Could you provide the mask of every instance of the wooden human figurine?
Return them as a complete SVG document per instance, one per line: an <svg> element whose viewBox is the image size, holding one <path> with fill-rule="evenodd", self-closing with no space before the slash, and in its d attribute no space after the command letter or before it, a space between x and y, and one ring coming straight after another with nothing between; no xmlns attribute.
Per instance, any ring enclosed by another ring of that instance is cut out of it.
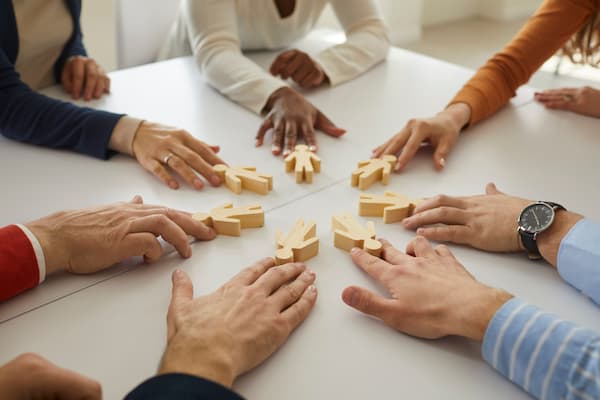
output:
<svg viewBox="0 0 600 400"><path fill-rule="evenodd" d="M358 162L358 168L352 173L351 182L351 186L358 186L360 190L364 190L371 186L375 181L380 180L384 185L388 184L390 174L396 162L396 157L392 155L386 155L382 158L372 159Z"/></svg>
<svg viewBox="0 0 600 400"><path fill-rule="evenodd" d="M228 188L236 194L240 194L243 189L249 190L259 194L265 195L272 190L273 185L272 180L272 176L257 172L255 167L230 167L223 164L217 164L212 168L215 172L225 183Z"/></svg>
<svg viewBox="0 0 600 400"><path fill-rule="evenodd" d="M197 213L193 215L193 218L202 222L208 226L214 228L217 234L232 236L241 236L241 228L255 228L264 226L264 211L260 205L253 205L238 207L233 207L233 204L228 203L221 206L214 208L208 213Z"/></svg>
<svg viewBox="0 0 600 400"><path fill-rule="evenodd" d="M313 180L313 172L320 172L321 163L321 159L312 152L310 152L308 146L304 145L297 145L294 152L291 153L285 160L285 164L286 172L290 172L294 169L295 173L296 183L301 183L304 181L311 184Z"/></svg>
<svg viewBox="0 0 600 400"><path fill-rule="evenodd" d="M398 194L387 190L383 195L376 195L364 193L360 195L359 204L359 216L368 216L383 217L383 221L387 224L401 221L405 218L409 217L420 200L413 200L401 194Z"/></svg>
<svg viewBox="0 0 600 400"><path fill-rule="evenodd" d="M277 249L275 258L277 265L293 262L303 262L317 255L319 250L319 240L316 236L316 223L311 221L306 225L302 219L298 219L295 223L290 232L285 236L279 229L276 234L276 239Z"/></svg>
<svg viewBox="0 0 600 400"><path fill-rule="evenodd" d="M375 256L380 256L382 248L382 244L375 239L375 231L373 222L367 222L366 227L362 225L350 214L334 215L332 221L332 228L334 235L334 246L341 249L348 251L355 247L364 249L369 253Z"/></svg>

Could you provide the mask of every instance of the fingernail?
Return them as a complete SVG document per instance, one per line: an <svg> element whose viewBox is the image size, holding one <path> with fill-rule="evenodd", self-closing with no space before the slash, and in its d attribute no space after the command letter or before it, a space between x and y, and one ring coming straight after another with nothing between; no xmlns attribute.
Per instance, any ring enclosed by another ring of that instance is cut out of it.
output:
<svg viewBox="0 0 600 400"><path fill-rule="evenodd" d="M221 184L221 180L218 175L214 174L209 177L209 181L210 181L212 185L217 186Z"/></svg>
<svg viewBox="0 0 600 400"><path fill-rule="evenodd" d="M287 157L290 153L291 155L291 151L288 149L286 149L283 154L284 157Z"/></svg>
<svg viewBox="0 0 600 400"><path fill-rule="evenodd" d="M440 165L443 169L445 166L445 162L446 164L445 158L441 158L440 161Z"/></svg>
<svg viewBox="0 0 600 400"><path fill-rule="evenodd" d="M199 178L195 178L193 181L193 186L197 189L201 189L203 188L203 184Z"/></svg>
<svg viewBox="0 0 600 400"><path fill-rule="evenodd" d="M272 153L276 155L280 154L281 150L282 149L278 146L272 146Z"/></svg>
<svg viewBox="0 0 600 400"><path fill-rule="evenodd" d="M313 277L316 276L315 272L310 269L307 269L306 271L309 275Z"/></svg>
<svg viewBox="0 0 600 400"><path fill-rule="evenodd" d="M312 295L316 294L317 290L317 289L315 285L310 285L308 288L308 290L309 294L313 294Z"/></svg>
<svg viewBox="0 0 600 400"><path fill-rule="evenodd" d="M406 226L410 225L411 220L412 221L410 217L409 218L405 218L402 222L403 225Z"/></svg>
<svg viewBox="0 0 600 400"><path fill-rule="evenodd" d="M351 249L350 252L352 254L354 254L360 251L360 249L356 247L355 247Z"/></svg>
<svg viewBox="0 0 600 400"><path fill-rule="evenodd" d="M168 182L168 186L172 189L177 189L178 187L178 183L175 181L172 180Z"/></svg>
<svg viewBox="0 0 600 400"><path fill-rule="evenodd" d="M183 277L183 273L182 272L180 269L176 269L173 274L174 278L178 280L182 278Z"/></svg>
<svg viewBox="0 0 600 400"><path fill-rule="evenodd" d="M259 140L256 140L255 143L255 147L260 147L262 144L263 143Z"/></svg>
<svg viewBox="0 0 600 400"><path fill-rule="evenodd" d="M422 228L418 228L416 232L417 235L422 235L424 233L424 229Z"/></svg>
<svg viewBox="0 0 600 400"><path fill-rule="evenodd" d="M352 290L350 291L350 295L347 299L348 305L354 307L357 305L358 301L358 294L356 290Z"/></svg>
<svg viewBox="0 0 600 400"><path fill-rule="evenodd" d="M309 151L314 152L318 149L317 148L315 145L310 145L309 147Z"/></svg>

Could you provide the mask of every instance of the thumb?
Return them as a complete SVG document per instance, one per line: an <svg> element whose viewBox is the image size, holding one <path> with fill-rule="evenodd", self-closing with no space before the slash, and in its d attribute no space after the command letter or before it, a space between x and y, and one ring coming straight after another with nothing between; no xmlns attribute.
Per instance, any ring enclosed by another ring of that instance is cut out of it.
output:
<svg viewBox="0 0 600 400"><path fill-rule="evenodd" d="M433 155L435 166L438 171L443 169L445 166L447 156L450 151L451 145L449 140L442 140L438 145Z"/></svg>
<svg viewBox="0 0 600 400"><path fill-rule="evenodd" d="M143 198L139 195L135 195L131 201L130 202L130 203L137 204L143 204Z"/></svg>
<svg viewBox="0 0 600 400"><path fill-rule="evenodd" d="M486 185L486 194L491 195L493 195L504 194L504 193L498 190L496 186L493 182L491 182Z"/></svg>
<svg viewBox="0 0 600 400"><path fill-rule="evenodd" d="M366 289L360 287L352 286L345 289L342 294L342 298L345 303L351 307L366 314L374 316L382 320L389 313L390 305L388 300Z"/></svg>
<svg viewBox="0 0 600 400"><path fill-rule="evenodd" d="M346 133L346 130L338 127L321 112L319 110L316 120L315 124L315 128L320 130L327 134L335 137L339 137Z"/></svg>
<svg viewBox="0 0 600 400"><path fill-rule="evenodd" d="M167 315L167 337L169 341L175 334L177 330L175 316L178 307L185 302L193 300L193 285L188 275L183 270L176 269L172 275L172 296Z"/></svg>

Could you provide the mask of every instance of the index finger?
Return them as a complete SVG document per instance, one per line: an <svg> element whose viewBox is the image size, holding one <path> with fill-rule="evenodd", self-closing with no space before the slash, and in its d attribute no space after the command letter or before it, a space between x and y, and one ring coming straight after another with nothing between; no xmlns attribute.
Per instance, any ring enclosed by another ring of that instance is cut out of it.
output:
<svg viewBox="0 0 600 400"><path fill-rule="evenodd" d="M247 286L252 284L261 276L268 270L276 265L275 260L270 257L261 260L257 262L251 266L244 269L231 279L228 283L231 284L237 284Z"/></svg>
<svg viewBox="0 0 600 400"><path fill-rule="evenodd" d="M195 152L201 156L205 161L212 165L223 164L227 165L227 163L217 156L213 149L205 143L197 139L190 134L189 137L184 138L184 143L188 146Z"/></svg>
<svg viewBox="0 0 600 400"><path fill-rule="evenodd" d="M270 68L270 73L275 76L278 75L281 70L287 63L295 54L295 50L288 50L278 55L271 65Z"/></svg>
<svg viewBox="0 0 600 400"><path fill-rule="evenodd" d="M389 263L381 259L370 254L362 249L355 248L351 250L351 256L354 263L362 269L369 275L377 281L381 282L384 274L391 266Z"/></svg>

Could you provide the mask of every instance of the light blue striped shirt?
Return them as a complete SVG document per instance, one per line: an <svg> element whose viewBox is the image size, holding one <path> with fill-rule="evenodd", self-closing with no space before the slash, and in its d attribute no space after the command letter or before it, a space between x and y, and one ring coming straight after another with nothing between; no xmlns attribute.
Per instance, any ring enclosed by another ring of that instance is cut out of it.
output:
<svg viewBox="0 0 600 400"><path fill-rule="evenodd" d="M487 329L483 342L482 352L485 360L507 378L537 398L544 399L600 399L600 334L559 318L519 299L515 298L503 305L494 316ZM600 225L589 220L581 220L571 230L561 242L558 255L558 271L565 280L588 296L596 303L600 305Z"/></svg>

